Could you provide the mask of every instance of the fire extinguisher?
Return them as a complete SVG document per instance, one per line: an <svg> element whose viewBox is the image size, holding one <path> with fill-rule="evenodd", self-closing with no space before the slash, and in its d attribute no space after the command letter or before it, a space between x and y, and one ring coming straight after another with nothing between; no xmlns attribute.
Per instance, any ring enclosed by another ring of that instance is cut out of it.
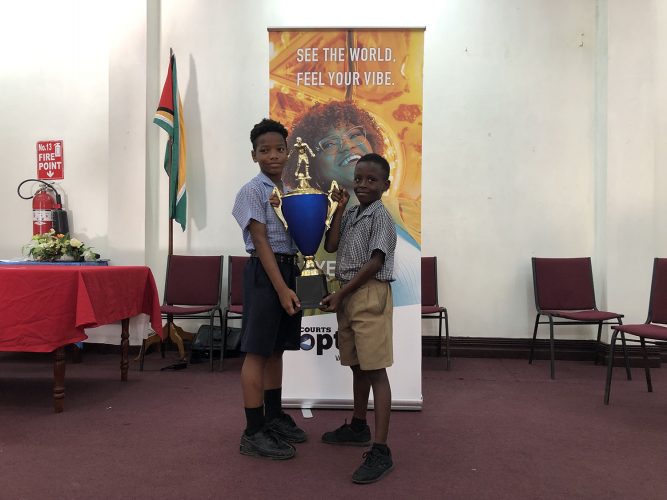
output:
<svg viewBox="0 0 667 500"><path fill-rule="evenodd" d="M33 235L48 233L53 227L53 211L56 205L55 199L47 190L47 188L42 187L33 195L32 206L33 215L32 219L33 223Z"/></svg>
<svg viewBox="0 0 667 500"><path fill-rule="evenodd" d="M67 213L63 208L60 195L53 186L53 185L37 179L27 179L20 183L17 189L18 196L24 199L28 199L32 198L33 222L33 235L41 234L49 232L52 228L58 233L64 234L69 232L69 227ZM22 195L20 191L22 185L27 182L39 182L42 186L31 196L27 197Z"/></svg>

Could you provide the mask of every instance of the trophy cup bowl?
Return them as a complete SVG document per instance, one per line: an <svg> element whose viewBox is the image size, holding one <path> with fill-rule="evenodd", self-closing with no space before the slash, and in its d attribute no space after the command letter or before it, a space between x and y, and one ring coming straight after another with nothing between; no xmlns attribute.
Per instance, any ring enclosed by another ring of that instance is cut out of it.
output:
<svg viewBox="0 0 667 500"><path fill-rule="evenodd" d="M331 194L338 185L333 180L328 194L310 186L306 177L300 174L299 179L299 185L295 190L283 195L276 187L273 191L280 201L280 205L274 208L285 228L290 230L291 235L304 258L304 264L300 274L296 280L296 293L299 298L302 309L313 308L318 308L323 297L328 296L327 278L325 273L316 264L314 255L317 251L325 231L329 226L338 203L331 199Z"/></svg>

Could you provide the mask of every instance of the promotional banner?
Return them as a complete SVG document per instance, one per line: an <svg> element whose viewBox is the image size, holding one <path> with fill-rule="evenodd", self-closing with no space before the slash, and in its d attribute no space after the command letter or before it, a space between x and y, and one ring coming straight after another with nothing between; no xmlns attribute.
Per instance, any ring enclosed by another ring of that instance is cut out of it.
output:
<svg viewBox="0 0 667 500"><path fill-rule="evenodd" d="M394 310L393 326L394 364L388 371L392 387L392 408L420 409L422 404L421 385L421 209L423 29L342 29L270 29L270 116L284 124L290 132L288 147L293 152L282 179L287 190L296 188L303 171L304 157L308 159L311 186L326 192L334 180L352 195L348 207L358 203L354 194L353 174L356 161L366 153L376 153L385 157L390 165L390 189L381 200L394 219L398 236L392 287ZM340 366L336 344L336 315L311 309L302 321L301 351L284 353L283 402L289 406L314 407L350 407L352 403L352 378L350 368ZM337 258L320 247L315 257L317 264L333 279Z"/></svg>

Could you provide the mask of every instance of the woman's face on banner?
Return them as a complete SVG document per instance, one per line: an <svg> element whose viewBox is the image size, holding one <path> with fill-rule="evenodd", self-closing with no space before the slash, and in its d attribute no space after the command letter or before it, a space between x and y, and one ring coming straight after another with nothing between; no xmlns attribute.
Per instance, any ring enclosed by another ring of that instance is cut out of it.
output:
<svg viewBox="0 0 667 500"><path fill-rule="evenodd" d="M352 191L354 185L354 171L357 160L362 156L368 153L373 153L372 148L366 137L366 132L362 126L351 124L345 124L330 128L318 142L318 153L315 160L319 178L326 179L327 185L322 189L328 189L328 184L335 179L342 187Z"/></svg>

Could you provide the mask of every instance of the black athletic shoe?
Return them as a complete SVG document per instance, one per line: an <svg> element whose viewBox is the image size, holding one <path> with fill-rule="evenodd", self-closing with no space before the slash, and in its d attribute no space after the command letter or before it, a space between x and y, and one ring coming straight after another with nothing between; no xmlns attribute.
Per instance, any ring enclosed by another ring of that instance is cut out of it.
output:
<svg viewBox="0 0 667 500"><path fill-rule="evenodd" d="M334 431L324 433L322 436L322 442L329 444L366 447L371 443L371 434L369 426L367 425L360 431L355 431L350 424L349 425L346 420L343 425Z"/></svg>
<svg viewBox="0 0 667 500"><path fill-rule="evenodd" d="M294 447L281 439L265 426L261 430L250 436L243 433L240 443L240 453L244 455L269 458L276 460L283 460L293 458L296 452Z"/></svg>
<svg viewBox="0 0 667 500"><path fill-rule="evenodd" d="M301 443L307 441L307 434L300 428L296 424L291 416L283 412L282 412L280 416L272 420L266 424L269 429L275 434L276 434L285 441L289 443Z"/></svg>
<svg viewBox="0 0 667 500"><path fill-rule="evenodd" d="M352 477L353 482L359 484L366 484L375 482L383 477L393 469L393 463L390 450L387 447L387 455L374 446L371 450L363 454L364 461L360 467L355 471Z"/></svg>

